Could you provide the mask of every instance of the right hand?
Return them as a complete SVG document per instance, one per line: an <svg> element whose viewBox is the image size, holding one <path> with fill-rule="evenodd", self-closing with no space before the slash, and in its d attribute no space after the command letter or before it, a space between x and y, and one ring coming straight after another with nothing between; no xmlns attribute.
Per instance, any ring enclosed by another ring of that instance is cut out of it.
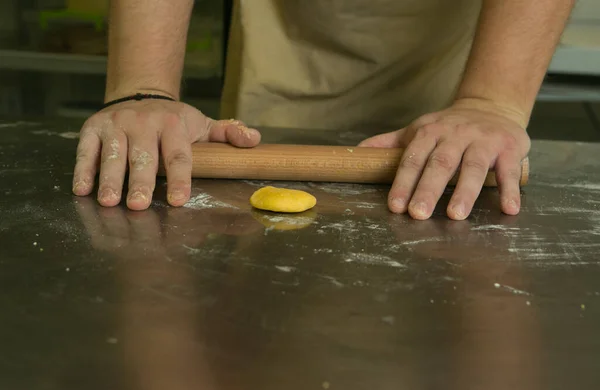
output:
<svg viewBox="0 0 600 390"><path fill-rule="evenodd" d="M98 194L98 202L103 206L111 207L120 204L126 170L129 168L129 179L127 199L127 206L133 210L143 210L149 207L155 186L159 160L159 150L163 160L167 178L167 202L173 206L182 206L189 200L191 189L192 154L191 144L195 142L226 142L238 147L253 147L259 144L261 136L257 130L247 128L241 121L231 120L214 120L204 115L198 110L184 103L150 99L141 101L128 101L108 107L95 114L86 121L81 130L73 181L73 194L80 196L87 196L92 192L97 171L100 167Z"/></svg>

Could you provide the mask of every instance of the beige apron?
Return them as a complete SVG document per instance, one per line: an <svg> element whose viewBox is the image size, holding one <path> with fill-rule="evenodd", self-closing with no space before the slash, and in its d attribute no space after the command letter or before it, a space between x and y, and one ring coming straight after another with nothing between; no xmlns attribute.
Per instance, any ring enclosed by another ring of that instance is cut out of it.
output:
<svg viewBox="0 0 600 390"><path fill-rule="evenodd" d="M444 108L451 101L463 72L475 29L481 0L237 0L234 8L221 115L225 118L238 118L253 126L286 127L331 130L361 130L369 135L402 127L420 115Z"/></svg>

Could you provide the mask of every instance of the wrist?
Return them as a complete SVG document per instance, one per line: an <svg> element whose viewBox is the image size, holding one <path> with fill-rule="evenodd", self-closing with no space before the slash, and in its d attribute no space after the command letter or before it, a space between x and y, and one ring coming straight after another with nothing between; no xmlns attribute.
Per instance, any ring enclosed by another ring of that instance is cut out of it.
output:
<svg viewBox="0 0 600 390"><path fill-rule="evenodd" d="M531 111L530 109L526 110L518 105L504 102L501 100L495 100L487 97L473 96L466 96L458 94L452 103L453 107L479 110L503 116L515 122L525 129L529 122Z"/></svg>
<svg viewBox="0 0 600 390"><path fill-rule="evenodd" d="M167 97L176 101L178 101L180 97L178 92L173 91L169 91L165 89L157 88L137 87L127 87L125 88L120 88L112 90L107 89L105 93L104 99L104 103L112 101L126 97L131 96L138 94L149 95L159 95Z"/></svg>

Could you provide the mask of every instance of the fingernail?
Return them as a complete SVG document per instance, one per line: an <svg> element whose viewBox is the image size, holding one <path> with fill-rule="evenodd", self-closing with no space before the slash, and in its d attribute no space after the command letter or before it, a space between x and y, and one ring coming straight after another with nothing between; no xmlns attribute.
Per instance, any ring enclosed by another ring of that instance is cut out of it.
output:
<svg viewBox="0 0 600 390"><path fill-rule="evenodd" d="M456 218L461 219L465 219L466 217L465 208L463 204L461 203L460 203L451 207L451 208L454 213Z"/></svg>
<svg viewBox="0 0 600 390"><path fill-rule="evenodd" d="M100 192L99 197L100 200L109 201L118 197L116 193L113 189L109 188L106 188Z"/></svg>
<svg viewBox="0 0 600 390"><path fill-rule="evenodd" d="M515 212L515 213L519 211L519 207L517 203L514 199L511 199L506 202L506 208L510 210L509 211Z"/></svg>
<svg viewBox="0 0 600 390"><path fill-rule="evenodd" d="M404 199L400 198L396 198L392 200L392 205L394 209L400 211L404 211L406 206L406 202Z"/></svg>
<svg viewBox="0 0 600 390"><path fill-rule="evenodd" d="M422 217L426 217L428 213L427 206L424 202L419 202L412 205L411 209L415 215Z"/></svg>
<svg viewBox="0 0 600 390"><path fill-rule="evenodd" d="M147 201L148 199L147 195L140 191L136 191L129 195L129 200L136 201Z"/></svg>
<svg viewBox="0 0 600 390"><path fill-rule="evenodd" d="M183 192L178 190L173 190L175 191L170 192L167 197L168 197L168 202L171 203L175 202L179 202L185 199L185 195Z"/></svg>
<svg viewBox="0 0 600 390"><path fill-rule="evenodd" d="M88 185L84 180L80 180L76 182L73 187L73 192L77 194L87 191Z"/></svg>

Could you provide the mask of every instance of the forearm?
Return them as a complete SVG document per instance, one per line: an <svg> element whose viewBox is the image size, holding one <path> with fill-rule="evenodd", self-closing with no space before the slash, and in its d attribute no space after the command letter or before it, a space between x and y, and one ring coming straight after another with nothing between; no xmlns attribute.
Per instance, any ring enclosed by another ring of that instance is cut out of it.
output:
<svg viewBox="0 0 600 390"><path fill-rule="evenodd" d="M107 81L105 101L137 93L160 93L178 99L185 55L187 32L194 0L112 0L111 4L109 28Z"/></svg>
<svg viewBox="0 0 600 390"><path fill-rule="evenodd" d="M463 79L457 94L457 99L474 98L492 101L522 117L522 125L526 125L548 66L572 8L575 0L483 0L478 27Z"/></svg>

